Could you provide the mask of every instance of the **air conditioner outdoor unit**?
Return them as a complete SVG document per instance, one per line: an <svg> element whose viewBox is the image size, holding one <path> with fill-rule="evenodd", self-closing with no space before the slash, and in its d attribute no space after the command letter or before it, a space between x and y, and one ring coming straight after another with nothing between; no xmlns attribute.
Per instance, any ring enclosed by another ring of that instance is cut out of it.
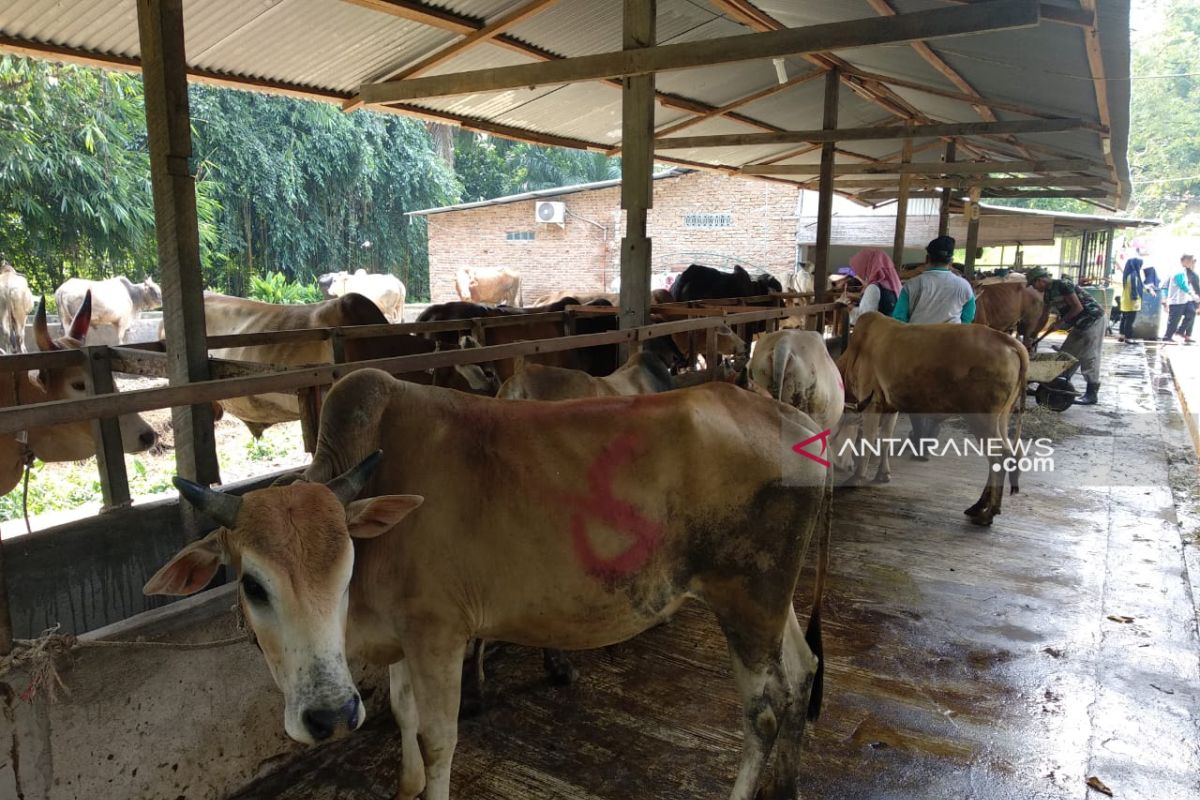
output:
<svg viewBox="0 0 1200 800"><path fill-rule="evenodd" d="M549 223L563 225L565 221L565 203L561 202L545 201L538 201L535 205L535 213L536 221L540 223Z"/></svg>

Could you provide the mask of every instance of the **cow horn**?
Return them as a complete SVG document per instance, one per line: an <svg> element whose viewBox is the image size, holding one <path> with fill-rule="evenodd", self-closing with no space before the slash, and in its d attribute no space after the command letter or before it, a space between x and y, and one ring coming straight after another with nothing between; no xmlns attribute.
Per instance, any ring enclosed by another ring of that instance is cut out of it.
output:
<svg viewBox="0 0 1200 800"><path fill-rule="evenodd" d="M81 342L85 341L90 325L92 313L92 295L90 289L86 291L83 301L75 315L71 323L67 336L72 339Z"/></svg>
<svg viewBox="0 0 1200 800"><path fill-rule="evenodd" d="M46 305L44 296L39 298L39 302L35 317L34 326L35 342L39 350L43 352L48 352L57 349L56 345L49 335L47 324Z"/></svg>
<svg viewBox="0 0 1200 800"><path fill-rule="evenodd" d="M382 450L377 450L366 458L356 466L325 484L337 497L343 505L347 505L356 498L365 486L372 473L382 459Z"/></svg>
<svg viewBox="0 0 1200 800"><path fill-rule="evenodd" d="M172 480L175 486L182 496L198 510L206 514L226 528L234 529L242 501L241 497L214 490L176 475Z"/></svg>

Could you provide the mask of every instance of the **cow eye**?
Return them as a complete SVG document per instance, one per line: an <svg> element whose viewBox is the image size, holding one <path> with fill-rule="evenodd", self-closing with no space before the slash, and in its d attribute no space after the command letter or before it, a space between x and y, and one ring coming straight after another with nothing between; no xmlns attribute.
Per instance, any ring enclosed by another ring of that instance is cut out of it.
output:
<svg viewBox="0 0 1200 800"><path fill-rule="evenodd" d="M265 588L256 578L248 574L244 574L241 579L241 584L242 590L247 599L254 604L259 605L267 605L269 602L269 596Z"/></svg>
<svg viewBox="0 0 1200 800"><path fill-rule="evenodd" d="M85 385L83 381L72 382L71 387L73 390L81 392L85 391Z"/></svg>

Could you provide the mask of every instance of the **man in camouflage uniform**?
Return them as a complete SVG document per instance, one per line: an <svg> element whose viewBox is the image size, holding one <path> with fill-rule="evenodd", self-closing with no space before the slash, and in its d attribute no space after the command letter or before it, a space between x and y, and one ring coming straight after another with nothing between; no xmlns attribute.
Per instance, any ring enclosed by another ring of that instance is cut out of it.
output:
<svg viewBox="0 0 1200 800"><path fill-rule="evenodd" d="M1045 269L1039 267L1030 270L1026 275L1028 284L1043 293L1045 308L1039 330L1051 309L1057 314L1057 329L1068 330L1068 335L1058 351L1075 356L1078 360L1077 368L1082 372L1087 383L1086 392L1075 400L1075 404L1086 405L1096 404L1100 381L1101 351L1105 326L1098 322L1104 318L1104 311L1092 296L1068 279L1051 277ZM1074 369L1064 377L1071 379Z"/></svg>

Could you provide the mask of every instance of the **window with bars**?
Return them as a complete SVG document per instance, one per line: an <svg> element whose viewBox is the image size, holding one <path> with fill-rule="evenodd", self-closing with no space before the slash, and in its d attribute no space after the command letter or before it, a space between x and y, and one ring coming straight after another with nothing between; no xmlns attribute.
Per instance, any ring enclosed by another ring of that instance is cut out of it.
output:
<svg viewBox="0 0 1200 800"><path fill-rule="evenodd" d="M718 213L694 213L684 214L684 228L691 228L706 229L727 228L733 227L733 219L731 213Z"/></svg>
<svg viewBox="0 0 1200 800"><path fill-rule="evenodd" d="M505 235L506 241L532 241L535 237L535 232L531 230L527 230L523 231L507 231Z"/></svg>

